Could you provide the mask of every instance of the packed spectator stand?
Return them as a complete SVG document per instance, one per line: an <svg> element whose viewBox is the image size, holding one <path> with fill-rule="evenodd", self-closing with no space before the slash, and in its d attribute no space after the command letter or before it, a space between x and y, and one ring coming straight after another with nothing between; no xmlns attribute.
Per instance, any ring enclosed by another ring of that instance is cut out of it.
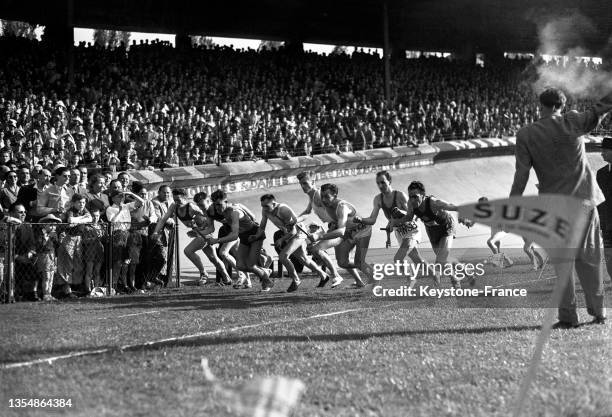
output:
<svg viewBox="0 0 612 417"><path fill-rule="evenodd" d="M385 104L383 67L379 56L358 52L352 55L323 56L311 53L296 54L285 51L246 51L223 47L176 49L164 42L139 44L112 50L82 45L74 48L73 83L61 62L64 57L37 41L15 38L1 38L0 50L4 58L0 64L0 147L9 153L9 161L1 160L0 164L14 163L17 167L40 165L48 169L58 165L106 168L111 170L144 169L306 155L405 145L411 146L438 141L514 135L517 129L539 117L525 72L529 62L507 60L502 64L480 67L438 58L394 60L392 66L392 99L390 105Z"/></svg>

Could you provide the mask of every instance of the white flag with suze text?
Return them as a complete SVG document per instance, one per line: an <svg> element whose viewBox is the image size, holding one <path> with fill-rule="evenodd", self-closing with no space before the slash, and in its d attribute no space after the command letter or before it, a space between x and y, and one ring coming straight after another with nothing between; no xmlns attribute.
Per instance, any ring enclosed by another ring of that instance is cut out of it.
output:
<svg viewBox="0 0 612 417"><path fill-rule="evenodd" d="M468 218L476 222L490 225L508 232L523 236L526 240L534 242L544 248L576 249L581 245L589 219L589 215L593 208L587 201L573 197L555 194L543 194L536 196L519 196L459 206L459 216Z"/></svg>

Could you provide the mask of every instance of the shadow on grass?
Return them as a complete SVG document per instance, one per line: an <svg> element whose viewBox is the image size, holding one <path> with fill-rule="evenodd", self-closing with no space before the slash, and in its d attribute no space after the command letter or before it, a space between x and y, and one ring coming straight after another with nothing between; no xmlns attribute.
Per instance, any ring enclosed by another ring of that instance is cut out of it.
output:
<svg viewBox="0 0 612 417"><path fill-rule="evenodd" d="M333 291L329 290L315 291L311 289L294 293L279 292L261 293L251 290L216 289L209 291L181 293L173 292L165 292L151 293L144 295L128 295L91 299L81 299L73 303L77 305L82 305L84 311L88 305L107 305L114 310L121 309L157 308L210 310L229 309L245 309L284 305L321 303L322 302L348 302L364 300L369 301L369 295L359 291L343 290Z"/></svg>
<svg viewBox="0 0 612 417"><path fill-rule="evenodd" d="M60 355L81 351L107 349L112 353L135 351L154 351L169 347L200 347L239 344L268 343L293 342L297 343L308 342L329 342L334 343L352 341L361 341L378 338L391 337L421 336L434 335L450 335L485 334L503 332L535 331L540 329L539 325L520 325L516 326L443 329L400 330L369 333L316 334L296 335L260 335L238 336L223 336L211 335L176 341L167 340L150 342L146 345L140 345L123 349L113 345L90 347L69 348L34 350L25 350L20 353L28 358L22 360L33 360L49 354ZM0 361L3 366L13 362Z"/></svg>

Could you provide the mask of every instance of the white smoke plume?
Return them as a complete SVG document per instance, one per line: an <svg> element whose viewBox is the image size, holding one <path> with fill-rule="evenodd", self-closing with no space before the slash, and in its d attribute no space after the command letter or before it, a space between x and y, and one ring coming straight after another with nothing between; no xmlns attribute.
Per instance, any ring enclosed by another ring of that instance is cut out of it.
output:
<svg viewBox="0 0 612 417"><path fill-rule="evenodd" d="M536 79L532 84L533 89L537 93L550 86L561 88L576 99L595 99L612 90L612 74L603 70L585 66L583 62L577 61L574 57L585 56L600 56L601 51L589 51L586 47L589 41L597 36L597 29L590 19L576 11L573 11L569 14L561 17L533 18L538 26L539 45L538 54L555 55L564 55L570 58L565 64L546 63L541 60L534 63L535 67Z"/></svg>

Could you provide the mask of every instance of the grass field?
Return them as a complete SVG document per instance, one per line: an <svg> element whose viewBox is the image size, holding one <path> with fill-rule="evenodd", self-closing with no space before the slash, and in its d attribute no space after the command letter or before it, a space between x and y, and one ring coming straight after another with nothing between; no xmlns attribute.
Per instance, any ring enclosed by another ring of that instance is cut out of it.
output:
<svg viewBox="0 0 612 417"><path fill-rule="evenodd" d="M189 281L180 289L166 289L144 295L52 303L0 305L1 416L23 415L142 416L231 416L231 404L211 388L200 367L201 357L207 357L214 372L224 386L232 390L258 375L280 375L301 379L307 388L294 415L300 416L509 416L545 311L541 308L462 308L467 305L449 297L438 301L422 298L397 301L373 297L370 291L351 289L348 279L341 289L314 289L318 280L306 278L298 293L286 294L289 279L279 280L271 293L261 294L256 282L252 290L191 286ZM612 326L608 326L586 325L574 330L555 330L544 351L544 357L524 409L527 416L612 416ZM544 300L553 286L548 270L541 279L524 264L504 270L489 269L478 285L522 286ZM71 398L73 407L61 409L9 409L10 398ZM101 352L9 369L8 364L96 350ZM386 280L384 285L397 286L405 281L396 278ZM590 319L582 309L580 318L585 322ZM175 341L162 339L193 335ZM426 278L416 285L432 284Z"/></svg>

